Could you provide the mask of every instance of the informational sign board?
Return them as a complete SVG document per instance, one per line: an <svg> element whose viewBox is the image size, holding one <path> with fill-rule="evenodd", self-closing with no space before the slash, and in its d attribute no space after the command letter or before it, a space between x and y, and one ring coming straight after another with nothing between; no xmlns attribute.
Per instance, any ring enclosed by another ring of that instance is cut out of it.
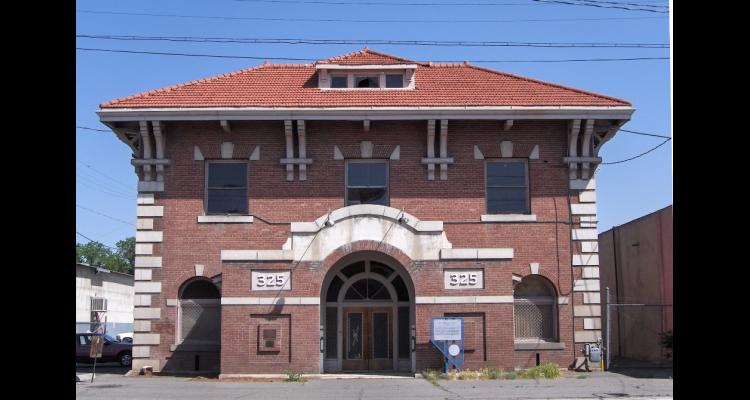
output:
<svg viewBox="0 0 750 400"><path fill-rule="evenodd" d="M92 336L91 343L90 354L90 358L101 358L102 356L103 344L103 337L101 336L95 335L97 336Z"/></svg>
<svg viewBox="0 0 750 400"><path fill-rule="evenodd" d="M460 370L461 367L464 362L464 345L463 318L459 317L439 317L431 319L431 328L430 341L443 355L445 359L446 373L449 364Z"/></svg>

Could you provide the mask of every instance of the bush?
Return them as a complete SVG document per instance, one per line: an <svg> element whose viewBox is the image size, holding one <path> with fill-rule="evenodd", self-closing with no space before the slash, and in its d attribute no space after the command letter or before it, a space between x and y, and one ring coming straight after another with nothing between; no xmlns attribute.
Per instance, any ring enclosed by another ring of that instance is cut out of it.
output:
<svg viewBox="0 0 750 400"><path fill-rule="evenodd" d="M287 377L284 382L300 382L304 383L308 380L304 378L301 373L297 373L289 371L285 371Z"/></svg>
<svg viewBox="0 0 750 400"><path fill-rule="evenodd" d="M545 363L545 364L528 369L522 372L521 375L523 378L532 379L538 379L543 377L547 379L554 379L560 377L560 372L559 368L556 364L552 363Z"/></svg>
<svg viewBox="0 0 750 400"><path fill-rule="evenodd" d="M482 378L483 376L481 372L476 371L464 370L466 371L461 371L457 373L458 379L461 380L477 380Z"/></svg>
<svg viewBox="0 0 750 400"><path fill-rule="evenodd" d="M665 332L661 332L659 335L660 339L659 342L662 347L666 349L666 358L672 358L673 338L673 334L671 330Z"/></svg>
<svg viewBox="0 0 750 400"><path fill-rule="evenodd" d="M503 371L502 369L492 367L490 368L484 368L480 370L480 371L485 378L494 380L498 379L502 379Z"/></svg>
<svg viewBox="0 0 750 400"><path fill-rule="evenodd" d="M433 385L438 386L438 381L440 378L440 374L441 374L438 370L430 369L426 369L421 371L422 376L433 384Z"/></svg>
<svg viewBox="0 0 750 400"><path fill-rule="evenodd" d="M516 372L512 371L511 371L504 374L504 379L515 380L517 376Z"/></svg>

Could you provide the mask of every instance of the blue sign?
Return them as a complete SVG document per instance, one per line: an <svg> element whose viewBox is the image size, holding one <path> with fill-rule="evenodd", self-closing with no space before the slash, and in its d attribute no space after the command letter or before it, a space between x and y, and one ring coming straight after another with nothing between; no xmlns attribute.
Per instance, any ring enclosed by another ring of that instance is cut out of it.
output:
<svg viewBox="0 0 750 400"><path fill-rule="evenodd" d="M463 317L441 317L431 319L430 341L443 355L445 359L445 369L447 373L449 364L452 364L456 369L460 369L464 361L464 344Z"/></svg>

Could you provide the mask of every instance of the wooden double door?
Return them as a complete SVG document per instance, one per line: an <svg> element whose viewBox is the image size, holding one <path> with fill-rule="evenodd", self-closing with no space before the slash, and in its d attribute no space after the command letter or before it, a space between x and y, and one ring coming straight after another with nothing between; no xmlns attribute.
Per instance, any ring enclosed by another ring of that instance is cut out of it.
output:
<svg viewBox="0 0 750 400"><path fill-rule="evenodd" d="M384 307L343 307L343 350L342 369L350 371L366 371L393 370L393 309Z"/></svg>

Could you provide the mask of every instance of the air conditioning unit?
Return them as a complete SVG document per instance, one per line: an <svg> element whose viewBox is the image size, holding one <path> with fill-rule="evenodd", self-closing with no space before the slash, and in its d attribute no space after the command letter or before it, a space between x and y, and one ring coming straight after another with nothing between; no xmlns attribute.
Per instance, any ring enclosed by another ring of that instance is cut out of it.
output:
<svg viewBox="0 0 750 400"><path fill-rule="evenodd" d="M91 311L94 312L107 311L107 299L105 298L92 297L91 300Z"/></svg>

